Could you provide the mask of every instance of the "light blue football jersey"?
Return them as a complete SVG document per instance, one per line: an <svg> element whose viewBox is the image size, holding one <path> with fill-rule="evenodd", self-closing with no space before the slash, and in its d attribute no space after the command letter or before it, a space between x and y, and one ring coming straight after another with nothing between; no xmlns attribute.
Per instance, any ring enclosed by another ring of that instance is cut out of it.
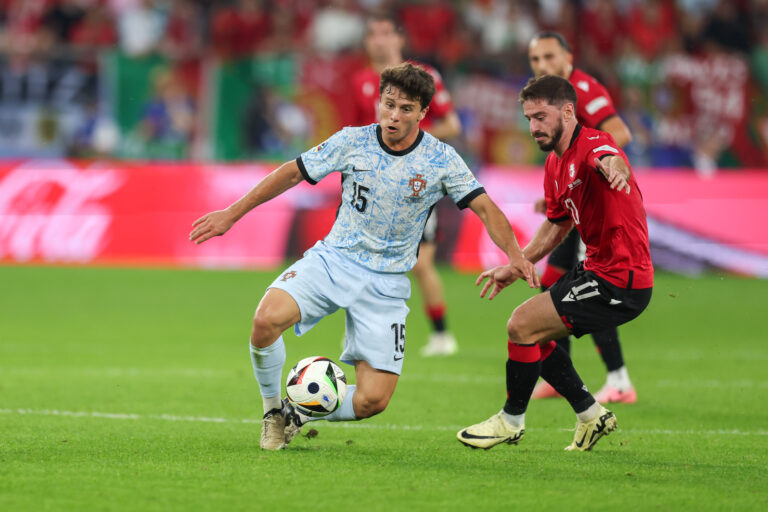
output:
<svg viewBox="0 0 768 512"><path fill-rule="evenodd" d="M433 206L445 195L449 195L460 208L465 208L471 200L485 192L465 163L452 147L421 130L415 143L410 148L396 152L384 144L378 123L365 126L344 128L319 145L300 155L296 161L304 177L312 185L335 171L342 174L342 199L335 223L324 241L354 261L374 271L392 273L409 271L416 262L418 248L427 218Z"/></svg>

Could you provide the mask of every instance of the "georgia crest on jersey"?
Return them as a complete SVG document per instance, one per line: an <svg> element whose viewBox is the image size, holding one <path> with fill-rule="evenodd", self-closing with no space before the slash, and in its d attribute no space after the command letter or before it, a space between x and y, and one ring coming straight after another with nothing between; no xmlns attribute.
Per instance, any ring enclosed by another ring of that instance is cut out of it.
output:
<svg viewBox="0 0 768 512"><path fill-rule="evenodd" d="M333 135L328 140L297 157L297 163L304 177L312 185L334 171L342 174L342 199L334 225L324 240L326 244L338 249L355 262L378 272L404 272L410 270L416 262L417 250L429 212L437 201L448 194L460 208L465 208L471 200L485 192L465 163L452 147L421 131L413 145L403 151L395 151L384 144L378 123L361 127L347 127Z"/></svg>

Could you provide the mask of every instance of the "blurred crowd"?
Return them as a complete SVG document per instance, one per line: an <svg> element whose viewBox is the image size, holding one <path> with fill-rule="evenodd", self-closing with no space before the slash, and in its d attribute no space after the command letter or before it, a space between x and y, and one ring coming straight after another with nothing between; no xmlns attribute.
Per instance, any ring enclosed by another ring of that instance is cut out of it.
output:
<svg viewBox="0 0 768 512"><path fill-rule="evenodd" d="M471 74L515 82L528 75L527 46L532 36L540 30L560 31L572 45L577 66L605 83L635 136L635 151L650 164L658 164L643 151L665 129L655 126L654 109L663 108L664 94L651 86L666 58L675 55L701 56L722 55L735 56L748 65L747 93L768 90L768 0L459 0L451 2L432 0L41 0L0 0L0 54L7 69L40 59L93 58L113 50L133 59L157 55L172 65L152 78L152 91L134 132L147 139L170 138L188 143L201 135L193 118L201 107L199 96L201 66L208 59L230 60L267 55L299 55L308 59L350 55L361 55L367 13L378 11L395 12L407 36L406 56L434 65L443 75L449 88ZM690 136L697 141L689 159L671 162L706 167L716 160L726 144L714 136ZM768 120L763 134L768 138ZM0 85L3 95L9 86Z"/></svg>

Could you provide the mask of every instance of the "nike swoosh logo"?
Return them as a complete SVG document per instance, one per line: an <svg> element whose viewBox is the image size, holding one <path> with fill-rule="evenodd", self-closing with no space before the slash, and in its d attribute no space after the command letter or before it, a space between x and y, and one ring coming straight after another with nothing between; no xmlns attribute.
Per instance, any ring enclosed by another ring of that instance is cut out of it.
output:
<svg viewBox="0 0 768 512"><path fill-rule="evenodd" d="M403 359L405 357L403 356L399 357L395 356L394 357L394 361L398 361Z"/></svg>
<svg viewBox="0 0 768 512"><path fill-rule="evenodd" d="M575 445L579 448L581 448L584 444L586 437L586 433L585 433L580 442L575 442Z"/></svg>
<svg viewBox="0 0 768 512"><path fill-rule="evenodd" d="M474 435L466 431L461 433L462 438L469 439L505 439L509 438L514 440L515 439L521 438L524 433L524 429L513 436L488 436Z"/></svg>
<svg viewBox="0 0 768 512"><path fill-rule="evenodd" d="M361 169L354 167L353 168L353 172L370 172L370 170L366 169Z"/></svg>
<svg viewBox="0 0 768 512"><path fill-rule="evenodd" d="M611 299L609 305L614 305L621 304L622 302L621 300Z"/></svg>

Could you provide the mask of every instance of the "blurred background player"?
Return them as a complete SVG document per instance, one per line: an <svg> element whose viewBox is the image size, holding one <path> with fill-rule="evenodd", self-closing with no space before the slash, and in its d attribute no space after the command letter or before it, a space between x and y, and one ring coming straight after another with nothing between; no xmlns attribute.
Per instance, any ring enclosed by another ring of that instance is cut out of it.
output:
<svg viewBox="0 0 768 512"><path fill-rule="evenodd" d="M609 133L619 147L623 147L631 141L630 130L619 116L605 87L594 78L573 66L573 57L569 44L562 35L556 32L540 32L529 43L529 63L535 76L555 75L569 80L575 89L578 97L576 116L582 125ZM601 403L615 402L630 403L636 402L636 392L631 382L623 357L617 329L612 328L593 333L592 337L606 367L607 375L605 384L594 396ZM573 229L562 243L551 253L541 280L543 290L547 290L563 275L584 258L584 247L577 230ZM535 388L532 398L539 399L559 396L552 386L542 379ZM565 337L555 341L566 350L570 352L570 337ZM536 212L546 213L545 201L541 199L535 204Z"/></svg>
<svg viewBox="0 0 768 512"><path fill-rule="evenodd" d="M405 43L403 32L395 17L385 14L379 14L369 17L366 23L365 48L370 64L355 74L352 80L354 97L353 102L356 112L355 125L365 125L377 122L379 103L379 76L385 68L397 65L404 61L402 53ZM447 330L445 301L441 279L435 266L437 231L437 213L433 210L429 216L419 248L418 260L412 271L421 292L426 313L432 325L432 332L426 345L421 348L421 355L426 356L453 355L459 348L453 335ZM423 130L443 141L458 136L461 132L461 123L439 73L429 65L414 62L430 73L435 81L436 93L429 107L426 118L421 123Z"/></svg>

